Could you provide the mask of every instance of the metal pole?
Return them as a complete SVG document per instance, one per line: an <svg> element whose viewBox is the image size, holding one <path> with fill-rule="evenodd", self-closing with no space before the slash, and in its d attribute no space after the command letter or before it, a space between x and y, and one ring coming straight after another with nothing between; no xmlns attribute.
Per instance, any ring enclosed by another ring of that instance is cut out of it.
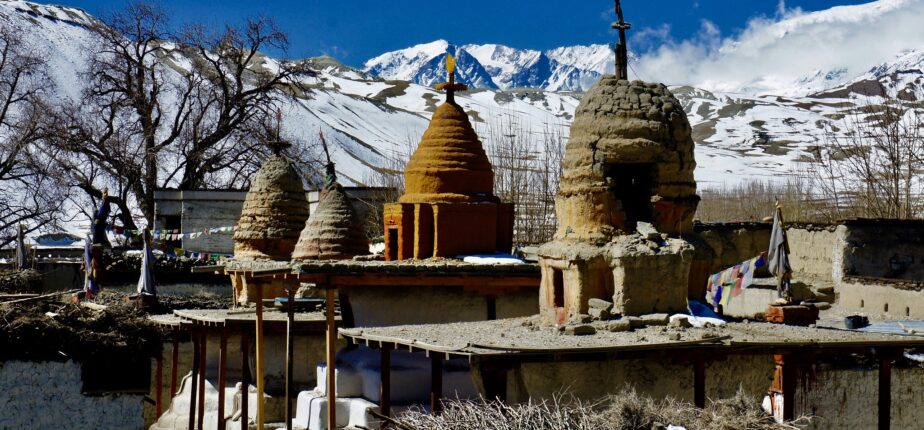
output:
<svg viewBox="0 0 924 430"><path fill-rule="evenodd" d="M326 294L327 343L327 352L326 361L327 373L326 377L328 402L327 406L328 422L328 430L336 430L336 381L335 377L336 367L336 340L337 336L336 331L334 311L334 298L335 292L333 288L327 285Z"/></svg>

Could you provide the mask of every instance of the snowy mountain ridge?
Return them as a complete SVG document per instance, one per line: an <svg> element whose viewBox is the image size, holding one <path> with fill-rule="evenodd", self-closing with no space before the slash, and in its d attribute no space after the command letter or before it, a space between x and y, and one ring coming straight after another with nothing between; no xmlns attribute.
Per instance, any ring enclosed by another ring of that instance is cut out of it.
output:
<svg viewBox="0 0 924 430"><path fill-rule="evenodd" d="M474 88L498 89L535 88L551 91L587 91L604 72L613 72L613 56L611 48L606 45L597 45L562 47L544 51L520 49L498 44L470 44L459 46L444 40L437 41L413 46L405 49L384 53L367 61L362 69L373 75L392 80L405 80L430 87L446 79L443 64L446 54L452 54L457 60L458 69L457 76L460 81Z"/></svg>

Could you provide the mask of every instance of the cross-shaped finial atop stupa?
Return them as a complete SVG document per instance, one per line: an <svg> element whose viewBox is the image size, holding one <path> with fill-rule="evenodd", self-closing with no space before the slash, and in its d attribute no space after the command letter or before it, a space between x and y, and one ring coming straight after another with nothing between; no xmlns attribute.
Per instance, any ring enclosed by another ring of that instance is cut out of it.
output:
<svg viewBox="0 0 924 430"><path fill-rule="evenodd" d="M437 84L435 88L438 90L446 90L447 95L446 100L447 103L454 103L454 91L464 91L468 89L467 85L456 83L454 78L455 60L451 54L447 54L445 63L448 77L448 82L441 83Z"/></svg>
<svg viewBox="0 0 924 430"><path fill-rule="evenodd" d="M277 108L276 117L276 122L275 139L268 141L267 144L271 149L274 155L279 156L283 150L291 146L291 144L282 140L280 136L281 136L281 124L282 114L281 109Z"/></svg>
<svg viewBox="0 0 924 430"><path fill-rule="evenodd" d="M631 24L624 21L620 0L615 0L615 10L618 21L611 23L611 28L618 30L619 37L619 41L614 48L616 57L615 62L615 73L619 79L628 79L628 61L626 37L626 30L631 29Z"/></svg>

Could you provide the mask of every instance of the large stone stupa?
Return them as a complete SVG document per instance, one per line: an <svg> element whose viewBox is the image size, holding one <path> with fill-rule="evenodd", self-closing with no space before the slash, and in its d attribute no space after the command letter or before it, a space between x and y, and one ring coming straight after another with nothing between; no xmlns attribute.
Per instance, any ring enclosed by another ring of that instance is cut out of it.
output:
<svg viewBox="0 0 924 430"><path fill-rule="evenodd" d="M333 164L328 163L327 175L317 208L310 216L305 224L298 241L292 254L292 259L297 261L312 260L337 260L350 259L356 256L369 254L369 245L363 224L342 186L337 182Z"/></svg>
<svg viewBox="0 0 924 430"><path fill-rule="evenodd" d="M293 163L277 152L267 159L256 174L246 195L238 225L234 235L234 258L240 260L266 260L289 261L300 233L309 215L309 205L301 176Z"/></svg>
<svg viewBox="0 0 924 430"><path fill-rule="evenodd" d="M613 26L620 30L621 42L617 47L617 75L606 75L585 94L576 110L563 162L563 174L555 204L559 223L554 240L541 246L539 253L543 277L540 292L540 309L547 320L558 324L579 319L588 312L588 301L595 298L613 302L612 314L631 315L684 310L687 303L688 279L694 248L679 235L692 232L692 221L699 199L693 174L695 166L691 128L680 103L663 84L627 80L624 30L629 26L621 21Z"/></svg>
<svg viewBox="0 0 924 430"><path fill-rule="evenodd" d="M513 205L503 203L493 194L494 176L491 164L463 108L454 102L454 91L467 89L464 85L454 83L452 56L447 58L449 82L437 86L447 92L446 102L437 108L426 131L405 169L405 193L396 204L385 205L385 255L387 260L420 259L435 257L455 257L459 255L509 252L512 245Z"/></svg>

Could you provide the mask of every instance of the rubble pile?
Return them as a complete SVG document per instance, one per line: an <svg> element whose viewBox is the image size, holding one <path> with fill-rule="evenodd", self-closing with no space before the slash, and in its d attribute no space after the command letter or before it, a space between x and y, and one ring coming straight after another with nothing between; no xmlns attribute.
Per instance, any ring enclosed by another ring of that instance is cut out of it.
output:
<svg viewBox="0 0 924 430"><path fill-rule="evenodd" d="M0 361L18 360L27 361L61 361L72 360L80 362L91 360L117 360L121 357L132 360L142 357L154 357L160 354L162 346L162 333L145 319L144 314L129 305L111 306L101 312L78 305L49 302L32 302L0 306Z"/></svg>
<svg viewBox="0 0 924 430"><path fill-rule="evenodd" d="M42 286L41 274L34 270L28 269L23 271L0 271L0 292L5 293L36 293L41 292Z"/></svg>

